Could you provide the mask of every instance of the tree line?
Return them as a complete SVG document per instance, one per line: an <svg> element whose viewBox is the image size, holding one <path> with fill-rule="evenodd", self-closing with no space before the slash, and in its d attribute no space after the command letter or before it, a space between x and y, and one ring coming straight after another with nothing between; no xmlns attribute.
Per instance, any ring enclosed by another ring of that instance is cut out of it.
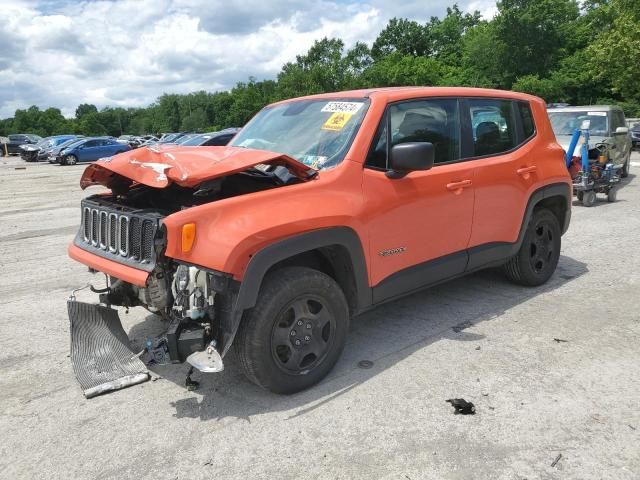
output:
<svg viewBox="0 0 640 480"><path fill-rule="evenodd" d="M303 95L360 88L413 85L490 87L531 93L551 102L564 102L577 105L600 103L622 105L627 116L640 116L640 11L635 0L586 0L580 3L575 0L502 0L497 3L498 14L491 20L483 19L479 12L463 13L455 3L443 18L433 17L424 23L394 17L371 44L357 43L348 50L339 38L324 38L315 42L307 53L284 65L274 81L250 78L227 91L210 92L200 91L187 94L164 94L148 107L140 108L107 107L100 110L94 105L82 104L77 107L74 118L65 118L57 107L42 110L36 106L16 110L14 117L0 121L0 135L23 132L45 135L72 133L87 135L111 135L156 133L174 131L206 131L243 125L266 104L279 100Z"/></svg>

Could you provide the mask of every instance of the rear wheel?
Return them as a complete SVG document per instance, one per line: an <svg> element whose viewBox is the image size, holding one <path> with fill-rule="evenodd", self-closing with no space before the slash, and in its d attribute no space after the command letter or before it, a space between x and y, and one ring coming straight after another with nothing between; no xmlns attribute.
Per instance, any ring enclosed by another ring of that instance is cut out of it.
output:
<svg viewBox="0 0 640 480"><path fill-rule="evenodd" d="M524 236L522 245L516 255L505 264L504 269L506 276L515 283L527 286L536 286L545 283L555 271L559 258L561 243L561 232L558 219L552 212L546 209L535 210Z"/></svg>
<svg viewBox="0 0 640 480"><path fill-rule="evenodd" d="M588 207L590 207L594 205L596 201L596 195L595 191L591 190L587 191L584 191L582 201L583 206Z"/></svg>
<svg viewBox="0 0 640 480"><path fill-rule="evenodd" d="M629 174L630 166L630 158L631 154L630 152L621 170L621 175L619 175L623 178L627 178Z"/></svg>
<svg viewBox="0 0 640 480"><path fill-rule="evenodd" d="M607 201L611 203L616 201L617 199L617 191L618 191L617 187L612 187L608 190L607 195Z"/></svg>
<svg viewBox="0 0 640 480"><path fill-rule="evenodd" d="M273 272L266 277L255 306L243 320L234 343L236 352L245 374L252 382L275 393L290 394L303 390L319 382L333 368L343 349L349 325L349 309L342 290L332 278L319 271L303 267L287 267Z"/></svg>

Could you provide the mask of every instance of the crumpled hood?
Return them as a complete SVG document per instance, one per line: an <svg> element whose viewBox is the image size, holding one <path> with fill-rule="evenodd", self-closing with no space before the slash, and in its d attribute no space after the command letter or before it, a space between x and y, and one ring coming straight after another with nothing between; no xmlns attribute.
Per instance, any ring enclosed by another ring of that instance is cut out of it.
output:
<svg viewBox="0 0 640 480"><path fill-rule="evenodd" d="M186 187L194 187L205 181L239 172L260 164L282 165L288 167L294 175L303 180L307 180L317 174L315 170L284 154L262 150L234 147L187 147L171 145L144 147L101 159L86 168L80 180L82 190L92 185L103 185L109 188L113 180L124 177L137 183L156 188L164 188L173 183Z"/></svg>
<svg viewBox="0 0 640 480"><path fill-rule="evenodd" d="M557 141L566 152L569 148L571 141L572 135L558 135L556 137ZM594 148L596 144L601 143L605 141L607 137L599 136L590 136L589 141L589 145L590 149ZM580 147L583 143L582 136L572 154L572 156L580 156Z"/></svg>

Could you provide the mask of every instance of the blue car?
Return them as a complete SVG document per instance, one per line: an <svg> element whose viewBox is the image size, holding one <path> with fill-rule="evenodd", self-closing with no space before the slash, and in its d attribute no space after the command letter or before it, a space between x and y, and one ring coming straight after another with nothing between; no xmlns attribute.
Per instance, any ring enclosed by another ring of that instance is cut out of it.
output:
<svg viewBox="0 0 640 480"><path fill-rule="evenodd" d="M130 150L130 147L126 144L120 143L111 137L93 137L78 141L61 150L57 155L56 162L65 165L74 165L79 162L91 162L104 157L107 157Z"/></svg>

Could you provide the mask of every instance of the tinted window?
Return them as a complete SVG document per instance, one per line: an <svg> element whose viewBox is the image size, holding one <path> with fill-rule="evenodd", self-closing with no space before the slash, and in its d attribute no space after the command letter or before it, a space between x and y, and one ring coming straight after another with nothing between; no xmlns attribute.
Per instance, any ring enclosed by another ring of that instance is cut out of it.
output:
<svg viewBox="0 0 640 480"><path fill-rule="evenodd" d="M26 141L26 137L23 135L9 135L9 140L13 142L22 142Z"/></svg>
<svg viewBox="0 0 640 480"><path fill-rule="evenodd" d="M228 135L224 135L216 137L207 142L206 145L211 146L223 146L227 145L232 138L233 138L234 134L230 134Z"/></svg>
<svg viewBox="0 0 640 480"><path fill-rule="evenodd" d="M389 108L391 136L391 146L409 142L428 142L434 144L435 158L435 164L458 160L460 156L460 125L457 99L436 99L407 102L393 105Z"/></svg>
<svg viewBox="0 0 640 480"><path fill-rule="evenodd" d="M531 110L529 104L524 102L517 102L518 110L523 129L524 139L527 139L534 135L535 131L535 127Z"/></svg>
<svg viewBox="0 0 640 480"><path fill-rule="evenodd" d="M615 133L616 129L620 127L626 127L626 123L623 112L618 110L614 110L613 112L612 110L612 133Z"/></svg>
<svg viewBox="0 0 640 480"><path fill-rule="evenodd" d="M515 128L512 116L512 103L508 100L499 100L469 99L468 103L470 110L470 116L473 135L474 155L480 156L503 153L512 149L516 146L516 141Z"/></svg>
<svg viewBox="0 0 640 480"><path fill-rule="evenodd" d="M100 140L92 140L85 142L82 146L86 147L84 148L89 148L94 147L99 145Z"/></svg>
<svg viewBox="0 0 640 480"><path fill-rule="evenodd" d="M366 165L372 167L382 169L388 169L387 156L387 125L388 121L385 113L374 137L371 148L366 161Z"/></svg>

